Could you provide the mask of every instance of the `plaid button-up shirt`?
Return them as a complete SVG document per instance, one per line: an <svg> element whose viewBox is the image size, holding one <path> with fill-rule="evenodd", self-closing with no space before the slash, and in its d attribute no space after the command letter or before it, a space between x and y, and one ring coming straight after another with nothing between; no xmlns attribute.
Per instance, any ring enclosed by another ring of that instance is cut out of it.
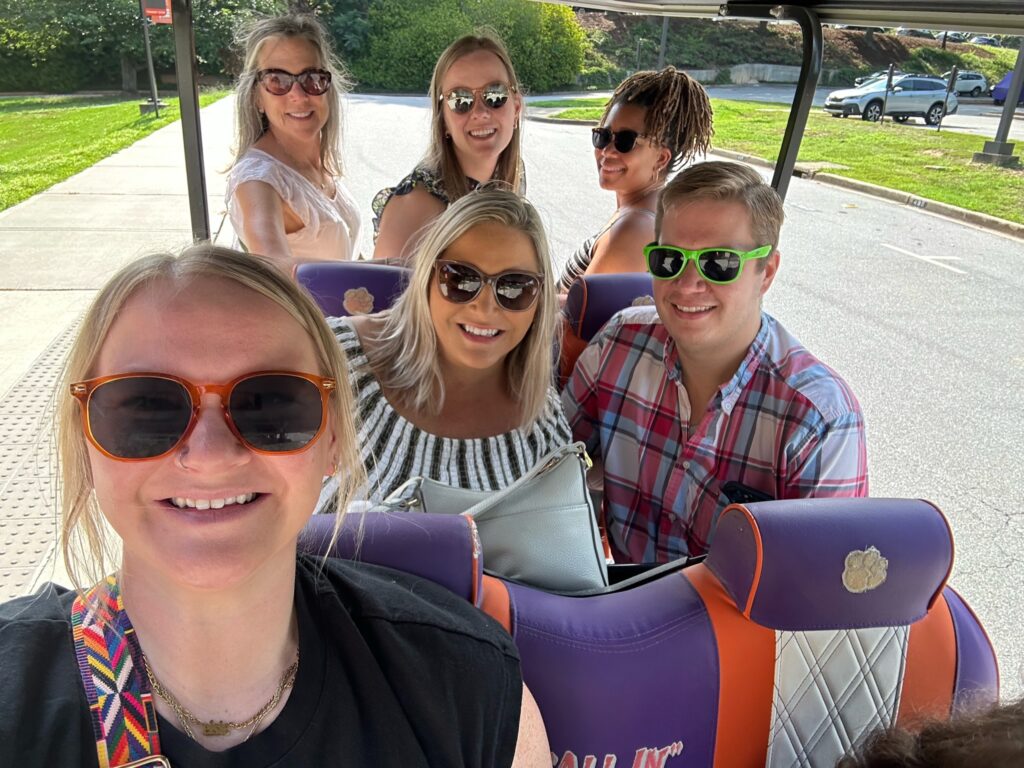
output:
<svg viewBox="0 0 1024 768"><path fill-rule="evenodd" d="M690 406L675 345L653 307L634 307L615 315L582 353L561 398L575 438L584 442L589 452L603 464L604 510L613 552L618 562L653 562L706 553L717 516L730 503L721 488L732 480L776 499L868 495L864 423L859 404L844 380L812 355L772 317L763 312L760 329L734 376L719 388L689 439Z"/></svg>

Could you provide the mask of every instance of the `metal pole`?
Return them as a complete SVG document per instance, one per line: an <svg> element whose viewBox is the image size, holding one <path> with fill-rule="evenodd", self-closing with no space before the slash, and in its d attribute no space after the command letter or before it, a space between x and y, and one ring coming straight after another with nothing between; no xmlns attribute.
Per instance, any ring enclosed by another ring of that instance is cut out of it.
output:
<svg viewBox="0 0 1024 768"><path fill-rule="evenodd" d="M1006 144L1009 132L1024 81L1024 43L1022 43L1012 77L995 139L996 142Z"/></svg>
<svg viewBox="0 0 1024 768"><path fill-rule="evenodd" d="M139 4L144 35L144 39L150 84L153 109L156 117L159 118L159 101L149 35L149 28L151 21L145 13L142 0L139 0Z"/></svg>
<svg viewBox="0 0 1024 768"><path fill-rule="evenodd" d="M669 17L664 15L663 20L659 53L657 67L659 71L664 68L665 64L668 31L669 25Z"/></svg>
<svg viewBox="0 0 1024 768"><path fill-rule="evenodd" d="M895 67L894 63L890 63L887 73L886 87L883 98L883 105L882 112L879 118L879 127L883 123L887 110L887 102L889 93L892 91L893 86L892 82Z"/></svg>
<svg viewBox="0 0 1024 768"><path fill-rule="evenodd" d="M193 236L196 241L211 239L211 234L204 168L200 122L196 59L192 19L192 0L172 0L173 25L175 41L175 64L184 146L187 183Z"/></svg>
<svg viewBox="0 0 1024 768"><path fill-rule="evenodd" d="M944 95L943 107L943 111L936 126L937 133L941 131L941 123L948 109L948 100L951 90L953 90L958 76L958 67L953 65Z"/></svg>

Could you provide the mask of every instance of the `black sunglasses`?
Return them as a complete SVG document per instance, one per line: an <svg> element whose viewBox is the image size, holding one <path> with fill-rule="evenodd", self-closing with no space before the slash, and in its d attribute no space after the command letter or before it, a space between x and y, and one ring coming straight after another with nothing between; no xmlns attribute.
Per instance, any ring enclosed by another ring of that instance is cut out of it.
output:
<svg viewBox="0 0 1024 768"><path fill-rule="evenodd" d="M635 146L638 138L648 138L648 136L630 129L626 129L619 131L614 131L606 127L592 128L592 141L594 148L603 149L612 144L619 153L629 153Z"/></svg>
<svg viewBox="0 0 1024 768"><path fill-rule="evenodd" d="M298 74L293 74L280 69L264 69L257 72L256 79L264 88L269 93L280 96L289 93L294 83L298 82L305 93L315 96L324 94L329 88L331 84L331 72L321 69L308 69Z"/></svg>
<svg viewBox="0 0 1024 768"><path fill-rule="evenodd" d="M515 92L515 87L501 82L496 82L479 89L471 89L463 87L454 88L446 94L439 96L439 100L445 101L451 111L457 114L466 114L471 111L477 98L482 98L485 106L492 110L501 109L508 101L512 92Z"/></svg>
<svg viewBox="0 0 1024 768"><path fill-rule="evenodd" d="M517 312L529 310L536 301L542 284L542 277L538 274L516 270L508 270L495 275L487 275L471 265L451 260L438 260L435 265L439 289L442 296L452 303L461 304L468 303L477 298L485 284L491 284L498 305L508 311Z"/></svg>
<svg viewBox="0 0 1024 768"><path fill-rule="evenodd" d="M102 377L72 384L69 390L81 405L86 436L95 447L109 457L125 461L154 459L169 453L185 440L197 423L203 393L218 394L228 427L241 442L256 452L272 454L296 453L305 449L321 434L326 423L327 401L336 386L335 380L307 373L272 371L246 374L225 384L197 384L176 376L159 373L129 373Z"/></svg>

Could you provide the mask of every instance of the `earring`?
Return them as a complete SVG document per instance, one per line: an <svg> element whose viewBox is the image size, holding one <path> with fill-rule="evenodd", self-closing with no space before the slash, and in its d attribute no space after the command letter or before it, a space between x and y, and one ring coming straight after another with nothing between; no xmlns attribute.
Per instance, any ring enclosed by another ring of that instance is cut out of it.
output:
<svg viewBox="0 0 1024 768"><path fill-rule="evenodd" d="M447 130L446 132L445 130L444 135L445 140L449 140L451 139L451 135Z"/></svg>

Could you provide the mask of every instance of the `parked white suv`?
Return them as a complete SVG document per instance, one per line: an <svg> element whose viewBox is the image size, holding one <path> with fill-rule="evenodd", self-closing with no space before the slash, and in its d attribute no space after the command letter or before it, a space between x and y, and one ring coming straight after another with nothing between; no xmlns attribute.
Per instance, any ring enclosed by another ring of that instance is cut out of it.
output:
<svg viewBox="0 0 1024 768"><path fill-rule="evenodd" d="M823 108L835 117L860 116L863 120L876 121L882 116L883 104L886 104L886 114L899 122L905 122L911 117L921 117L929 126L938 124L943 115L943 101L945 97L946 83L938 77L922 75L901 75L893 77L893 88L886 102L886 76L865 83L857 88L841 90L830 93ZM956 93L950 93L945 114L953 114L959 109Z"/></svg>
<svg viewBox="0 0 1024 768"><path fill-rule="evenodd" d="M988 84L984 76L980 72L966 71L962 71L958 73L955 88L957 94L968 94L973 97L977 97L988 91ZM946 72L941 77L948 82L951 72Z"/></svg>

